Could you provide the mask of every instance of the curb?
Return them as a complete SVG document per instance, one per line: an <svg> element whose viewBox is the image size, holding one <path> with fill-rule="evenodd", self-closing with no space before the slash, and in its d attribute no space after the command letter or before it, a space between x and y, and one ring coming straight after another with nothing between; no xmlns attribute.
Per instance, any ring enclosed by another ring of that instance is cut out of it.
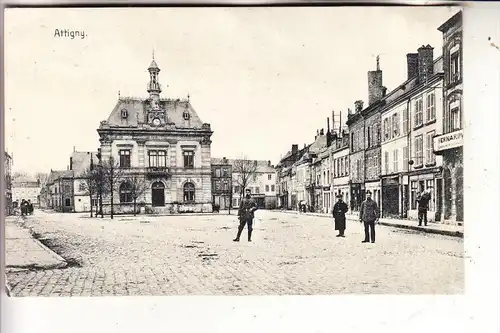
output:
<svg viewBox="0 0 500 333"><path fill-rule="evenodd" d="M418 231L449 236L463 238L465 234L461 231L442 230L429 228L418 226L387 222L381 221L379 220L378 224L391 227ZM326 215L315 213L310 213L312 214L304 213L300 214L300 213L293 211L280 211L283 213L299 215L313 216L327 218L331 217ZM358 220L349 216L346 216L346 220L351 221L358 221Z"/></svg>
<svg viewBox="0 0 500 333"><path fill-rule="evenodd" d="M443 235L457 237L463 238L464 237L464 233L460 231L441 230L422 227L420 226L414 226L401 224L384 222L379 221L380 226L381 225L398 228L425 232L428 233L438 234Z"/></svg>
<svg viewBox="0 0 500 333"><path fill-rule="evenodd" d="M52 269L63 268L67 266L66 260L39 241L38 239L34 237L34 233L31 227L22 226L18 225L18 227L27 230L33 241L58 262L53 264L41 265L37 264L21 265L23 266L17 265L6 265L5 268L9 268L32 269Z"/></svg>

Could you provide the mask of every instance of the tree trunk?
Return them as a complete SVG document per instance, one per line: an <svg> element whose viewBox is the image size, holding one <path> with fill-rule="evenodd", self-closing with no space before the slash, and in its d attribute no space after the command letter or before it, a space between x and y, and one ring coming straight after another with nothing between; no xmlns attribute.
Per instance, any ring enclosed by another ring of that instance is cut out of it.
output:
<svg viewBox="0 0 500 333"><path fill-rule="evenodd" d="M136 216L136 198L134 198L134 216Z"/></svg>
<svg viewBox="0 0 500 333"><path fill-rule="evenodd" d="M113 219L114 211L114 189L114 168L113 164L111 164L110 169L110 185L111 197L110 195L111 201L111 210L110 215L111 219Z"/></svg>
<svg viewBox="0 0 500 333"><path fill-rule="evenodd" d="M92 219L93 215L93 211L92 198L92 194L89 190L90 205L90 216Z"/></svg>

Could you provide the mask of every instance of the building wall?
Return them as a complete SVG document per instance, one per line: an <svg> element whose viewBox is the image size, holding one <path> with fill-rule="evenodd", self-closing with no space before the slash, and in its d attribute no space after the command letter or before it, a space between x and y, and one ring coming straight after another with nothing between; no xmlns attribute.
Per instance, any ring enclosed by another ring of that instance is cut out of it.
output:
<svg viewBox="0 0 500 333"><path fill-rule="evenodd" d="M349 161L351 180L352 183L364 183L365 177L365 169L364 148L364 144L365 140L364 135L364 120L360 119L355 123L349 126L350 140L350 154Z"/></svg>
<svg viewBox="0 0 500 333"><path fill-rule="evenodd" d="M148 173L146 169L149 165L148 150L166 150L167 160L168 176L146 176L150 185L157 181L161 181L165 187L165 206L151 207L151 213L192 212L211 212L212 208L211 159L210 144L200 144L201 138L195 135L186 137L174 136L158 136L154 134L147 136L139 134L124 136L125 135L114 134L109 141L101 144L102 161L107 161L111 155L119 163L119 149L131 149L131 155L130 160L132 169L125 171L125 173L136 172ZM118 183L113 198L115 213L128 213L133 210L133 204L120 204L119 185ZM194 168L190 169L184 168L182 151L187 145L194 151ZM184 186L188 181L195 185L195 202L184 202ZM146 206L152 206L152 190L148 190L142 197L138 198L137 202L143 201ZM111 197L107 196L103 201L106 214L110 210Z"/></svg>
<svg viewBox="0 0 500 333"><path fill-rule="evenodd" d="M36 183L30 184L32 183L26 184L16 184L15 182L12 186L12 198L13 202L17 200L19 204L22 199L30 200L33 205L38 205L38 197L40 193L41 187Z"/></svg>
<svg viewBox="0 0 500 333"><path fill-rule="evenodd" d="M252 196L258 195L264 197L265 207L267 209L272 209L276 208L278 204L277 197L277 186L276 182L277 178L277 175L275 171L271 172L256 172L255 178L251 177L248 184L247 188L251 189ZM240 204L241 200L241 189L235 188L238 186L236 180L239 176L237 172L233 172L233 187L232 208L238 208Z"/></svg>
<svg viewBox="0 0 500 333"><path fill-rule="evenodd" d="M366 146L364 163L365 165L365 181L370 181L379 180L380 174L380 158L381 154L380 143L380 127L381 117L379 112L376 112L365 119L365 148ZM367 132L370 131L370 134Z"/></svg>

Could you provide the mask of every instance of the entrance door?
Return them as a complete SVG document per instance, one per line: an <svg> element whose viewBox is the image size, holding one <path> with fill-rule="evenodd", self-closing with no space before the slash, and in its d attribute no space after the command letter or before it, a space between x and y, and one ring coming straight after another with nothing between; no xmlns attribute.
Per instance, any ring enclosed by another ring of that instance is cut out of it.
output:
<svg viewBox="0 0 500 333"><path fill-rule="evenodd" d="M436 221L441 221L441 217L443 208L443 203L442 184L442 179L438 178L437 180L436 178L436 199Z"/></svg>
<svg viewBox="0 0 500 333"><path fill-rule="evenodd" d="M161 182L156 182L152 184L152 206L156 207L159 206L165 206L165 188L163 183Z"/></svg>

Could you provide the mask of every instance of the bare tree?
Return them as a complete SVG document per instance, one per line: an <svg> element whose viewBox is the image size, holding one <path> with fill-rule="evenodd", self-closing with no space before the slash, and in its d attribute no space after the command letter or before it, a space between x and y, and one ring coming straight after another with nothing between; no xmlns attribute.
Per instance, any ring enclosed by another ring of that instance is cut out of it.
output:
<svg viewBox="0 0 500 333"><path fill-rule="evenodd" d="M133 199L134 209L134 216L136 216L136 213L137 199L146 193L146 192L149 188L149 184L146 180L144 176L134 174L126 178L126 180L129 184L130 185L129 189L131 193Z"/></svg>
<svg viewBox="0 0 500 333"><path fill-rule="evenodd" d="M14 181L20 178L27 178L28 176L29 175L25 172L19 171L21 172L17 171L19 172L14 172L12 175L12 180Z"/></svg>
<svg viewBox="0 0 500 333"><path fill-rule="evenodd" d="M110 216L112 220L114 216L114 192L116 191L119 179L123 178L124 169L120 167L119 163L115 161L114 157L110 156L107 160L101 162L100 169L102 173L103 192L101 194L110 193L111 207Z"/></svg>
<svg viewBox="0 0 500 333"><path fill-rule="evenodd" d="M238 187L239 185L241 198L244 196L245 190L248 186L253 180L256 176L257 168L257 161L250 160L245 157L235 160L233 168L234 182Z"/></svg>
<svg viewBox="0 0 500 333"><path fill-rule="evenodd" d="M38 172L34 174L36 179L42 187L45 186L46 183L48 179L49 175L49 174L41 172Z"/></svg>
<svg viewBox="0 0 500 333"><path fill-rule="evenodd" d="M86 194L89 196L90 202L90 217L93 217L93 208L92 201L93 197L99 193L99 187L102 187L102 183L99 182L100 177L99 170L92 165L83 172L82 177L84 181L84 186ZM97 218L98 213L96 210L95 215ZM101 211L102 213L102 208Z"/></svg>

